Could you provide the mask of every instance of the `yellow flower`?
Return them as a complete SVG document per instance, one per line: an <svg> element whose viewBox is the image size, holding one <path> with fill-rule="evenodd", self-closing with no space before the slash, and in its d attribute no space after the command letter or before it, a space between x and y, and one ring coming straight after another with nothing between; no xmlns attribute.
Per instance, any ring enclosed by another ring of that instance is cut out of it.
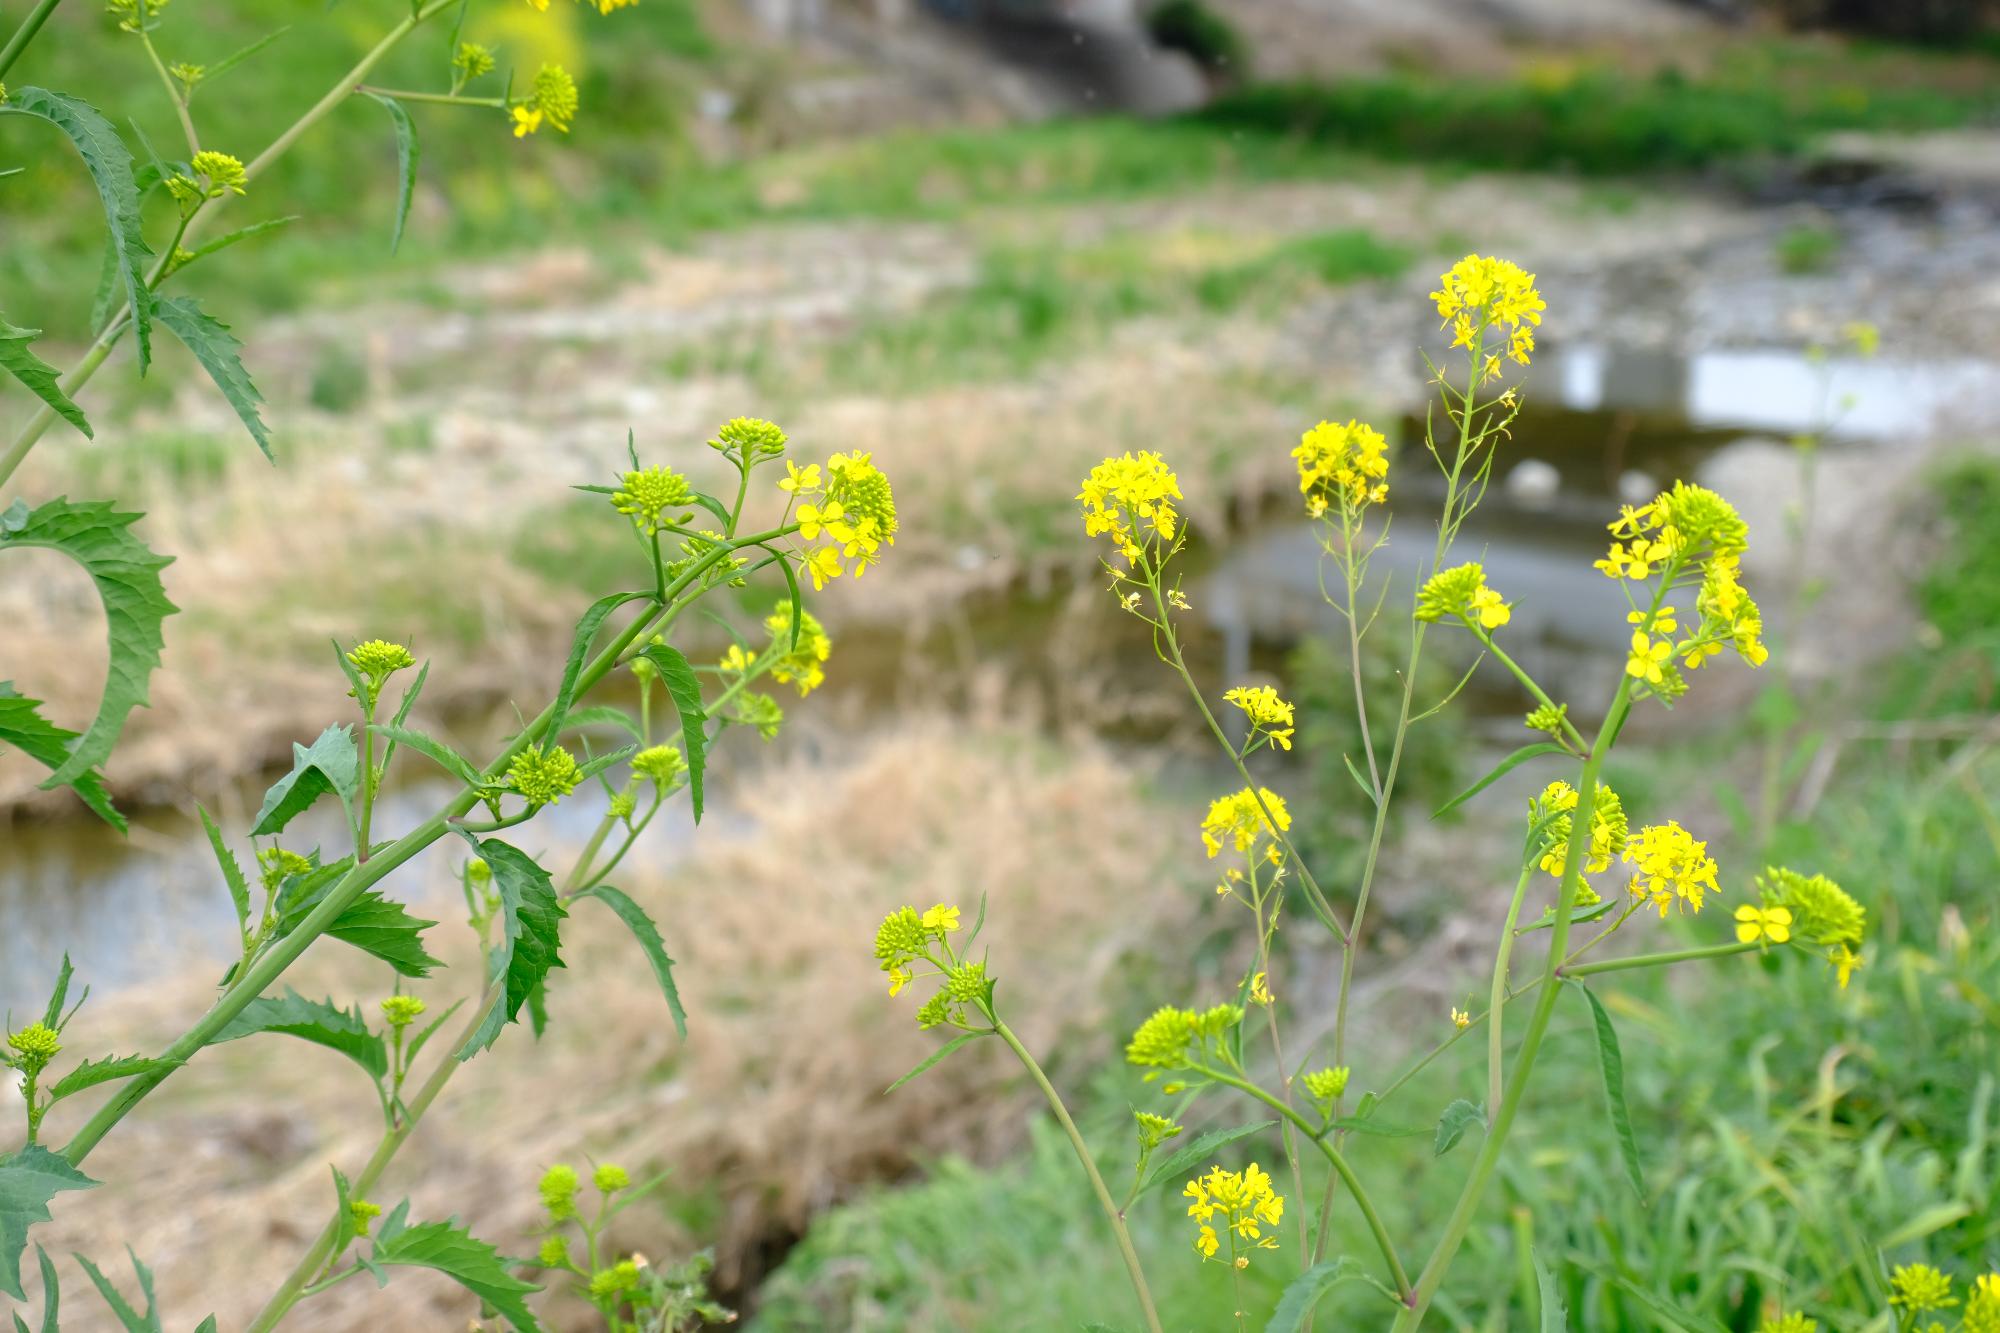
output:
<svg viewBox="0 0 2000 1333"><path fill-rule="evenodd" d="M1664 680L1664 665L1672 659L1674 648L1670 639L1650 640L1643 630L1633 632L1626 671L1631 676L1659 686Z"/></svg>
<svg viewBox="0 0 2000 1333"><path fill-rule="evenodd" d="M1225 692L1224 699L1242 710L1252 725L1254 735L1259 732L1268 735L1271 741L1287 751L1291 749L1291 738L1294 733L1294 705L1280 697L1273 686L1233 688Z"/></svg>
<svg viewBox="0 0 2000 1333"><path fill-rule="evenodd" d="M1273 1003L1274 997L1268 986L1266 971L1257 971L1252 978L1248 992L1250 1000L1257 1004L1269 1005Z"/></svg>
<svg viewBox="0 0 2000 1333"><path fill-rule="evenodd" d="M954 932L960 930L960 911L958 907L939 904L922 913L921 922L924 929L936 932Z"/></svg>
<svg viewBox="0 0 2000 1333"><path fill-rule="evenodd" d="M1689 909L1699 913L1706 893L1720 893L1716 880L1717 864L1706 855L1706 843L1697 839L1672 820L1665 824L1644 827L1629 839L1623 859L1638 866L1629 890L1635 897L1650 898L1663 918L1678 897Z"/></svg>
<svg viewBox="0 0 2000 1333"><path fill-rule="evenodd" d="M1838 984L1842 990L1847 988L1853 972L1862 966L1862 957L1843 942L1828 953L1829 960L1836 969Z"/></svg>
<svg viewBox="0 0 2000 1333"><path fill-rule="evenodd" d="M754 663L754 658L739 644L732 644L718 663L718 669L726 673L740 674L748 671Z"/></svg>
<svg viewBox="0 0 2000 1333"><path fill-rule="evenodd" d="M1187 1182L1182 1195L1189 1200L1188 1216L1200 1223L1194 1245L1205 1259L1216 1257L1222 1237L1228 1237L1231 1264L1240 1269L1249 1263L1241 1248L1276 1250L1277 1237L1263 1235L1265 1227L1276 1229L1282 1221L1285 1200L1275 1193L1270 1175L1253 1162L1241 1172L1230 1172L1214 1164L1205 1175ZM1219 1233L1215 1224L1219 1216L1221 1225Z"/></svg>
<svg viewBox="0 0 2000 1333"><path fill-rule="evenodd" d="M510 113L514 122L514 136L519 138L537 132L544 117L544 112L525 104L517 104L510 108Z"/></svg>
<svg viewBox="0 0 2000 1333"><path fill-rule="evenodd" d="M560 65L544 64L536 75L528 97L510 108L515 123L514 136L519 137L536 132L544 120L559 131L567 133L579 107L579 98L574 80Z"/></svg>
<svg viewBox="0 0 2000 1333"><path fill-rule="evenodd" d="M1736 935L1739 942L1747 943L1760 940L1781 944L1791 939L1792 913L1782 906L1767 908L1743 903L1735 909Z"/></svg>
<svg viewBox="0 0 2000 1333"><path fill-rule="evenodd" d="M1579 793L1565 781L1552 781L1530 805L1530 826L1549 820L1542 832L1542 851L1538 863L1541 869L1560 881L1566 869L1568 844L1573 830L1573 812L1580 801ZM1594 789L1592 818L1585 867L1589 873L1601 873L1608 868L1613 858L1622 854L1627 846L1629 823L1619 795L1601 780Z"/></svg>
<svg viewBox="0 0 2000 1333"><path fill-rule="evenodd" d="M1260 837L1269 834L1275 839L1275 834L1289 829L1291 822L1285 802L1275 793L1261 786L1254 792L1248 787L1213 801L1202 823L1202 838L1210 859L1219 854L1226 839L1240 853L1249 854ZM1265 808L1270 812L1268 820L1264 813Z"/></svg>
<svg viewBox="0 0 2000 1333"><path fill-rule="evenodd" d="M1455 1028L1462 1031L1469 1028L1471 1020L1469 1013L1462 1011L1454 1006L1450 1012L1450 1018Z"/></svg>
<svg viewBox="0 0 2000 1333"><path fill-rule="evenodd" d="M845 512L839 502L831 501L823 505L806 504L801 506L798 512L800 527L800 536L807 541L815 540L826 527L841 522Z"/></svg>
<svg viewBox="0 0 2000 1333"><path fill-rule="evenodd" d="M1533 347L1531 328L1539 325L1546 306L1534 284L1535 278L1510 261L1469 254L1442 275L1440 289L1431 294L1442 322L1454 328L1454 346L1475 347L1487 329L1497 327L1509 331L1507 355L1526 366Z"/></svg>
<svg viewBox="0 0 2000 1333"><path fill-rule="evenodd" d="M226 153L206 150L194 154L191 164L194 171L209 181L207 193L210 198L217 198L227 191L243 196L247 179L246 168L240 160Z"/></svg>
<svg viewBox="0 0 2000 1333"><path fill-rule="evenodd" d="M1484 567L1475 561L1437 572L1420 589L1415 613L1416 619L1433 622L1454 616L1470 625L1475 618L1483 628L1491 630L1507 623L1511 614L1507 605L1497 592L1486 585Z"/></svg>
<svg viewBox="0 0 2000 1333"><path fill-rule="evenodd" d="M1178 516L1173 503L1182 498L1178 478L1157 453L1142 451L1104 460L1091 470L1076 498L1080 502L1087 536L1108 535L1130 564L1137 564L1148 544L1171 541L1178 531Z"/></svg>
<svg viewBox="0 0 2000 1333"><path fill-rule="evenodd" d="M816 549L806 558L806 569L811 577L815 591L823 589L826 581L839 577L843 571L838 548L822 546Z"/></svg>
<svg viewBox="0 0 2000 1333"><path fill-rule="evenodd" d="M1510 619L1511 611L1496 590L1482 585L1473 594L1470 605L1483 627L1489 630L1505 625Z"/></svg>
<svg viewBox="0 0 2000 1333"><path fill-rule="evenodd" d="M1959 1303L1951 1294L1951 1278L1927 1264L1899 1265L1891 1275L1891 1304L1902 1307L1906 1313L1912 1314L1949 1308Z"/></svg>
<svg viewBox="0 0 2000 1333"><path fill-rule="evenodd" d="M794 461L786 460L787 476L778 483L780 489L793 494L815 491L820 487L820 466L812 463L802 470Z"/></svg>
<svg viewBox="0 0 2000 1333"><path fill-rule="evenodd" d="M1297 464L1300 491L1306 498L1308 512L1315 518L1325 513L1330 503L1338 504L1349 517L1367 505L1386 501L1386 436L1356 419L1343 425L1323 421L1304 434L1292 455Z"/></svg>

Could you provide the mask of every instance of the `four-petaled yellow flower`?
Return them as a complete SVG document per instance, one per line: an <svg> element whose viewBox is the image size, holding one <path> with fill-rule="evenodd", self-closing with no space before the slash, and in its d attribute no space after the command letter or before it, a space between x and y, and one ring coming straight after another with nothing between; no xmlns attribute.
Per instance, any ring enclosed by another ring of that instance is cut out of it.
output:
<svg viewBox="0 0 2000 1333"><path fill-rule="evenodd" d="M1291 822L1285 801L1267 788L1246 788L1213 801L1202 825L1202 839L1210 859L1219 854L1226 839L1240 853L1249 854L1261 836L1270 835L1275 839L1271 852L1276 852L1275 834L1289 829Z"/></svg>
<svg viewBox="0 0 2000 1333"><path fill-rule="evenodd" d="M1862 966L1863 958L1843 941L1834 947L1828 954L1829 960L1835 968L1839 987L1843 990L1847 988L1853 972Z"/></svg>
<svg viewBox="0 0 2000 1333"><path fill-rule="evenodd" d="M1674 649L1671 639L1651 640L1643 630L1635 630L1632 636L1631 649L1626 666L1626 674L1657 686L1665 681L1664 667L1672 658Z"/></svg>
<svg viewBox="0 0 2000 1333"><path fill-rule="evenodd" d="M787 476L778 483L781 489L790 493L818 490L820 484L820 466L812 463L802 470L794 461L786 460Z"/></svg>
<svg viewBox="0 0 2000 1333"><path fill-rule="evenodd" d="M1076 498L1080 502L1087 536L1108 535L1129 566L1138 566L1149 546L1173 541L1180 529L1174 502L1182 498L1177 476L1156 452L1142 451L1104 460L1091 470Z"/></svg>
<svg viewBox="0 0 2000 1333"><path fill-rule="evenodd" d="M1330 505L1337 505L1349 521L1366 506L1386 502L1387 442L1384 434L1355 419L1344 425L1323 421L1304 434L1292 454L1297 465L1300 492L1305 497L1309 514L1316 518L1326 513Z"/></svg>
<svg viewBox="0 0 2000 1333"><path fill-rule="evenodd" d="M1783 906L1766 908L1750 904L1742 904L1735 909L1736 935L1739 942L1765 941L1782 944L1790 940L1793 920L1791 911Z"/></svg>
<svg viewBox="0 0 2000 1333"><path fill-rule="evenodd" d="M1455 1028L1462 1031L1469 1028L1471 1020L1469 1013L1460 1010L1454 1006L1450 1012L1450 1017Z"/></svg>
<svg viewBox="0 0 2000 1333"><path fill-rule="evenodd" d="M939 904L922 913L921 922L923 929L940 932L954 932L960 929L960 911L958 907Z"/></svg>
<svg viewBox="0 0 2000 1333"><path fill-rule="evenodd" d="M1431 294L1442 323L1454 329L1453 346L1479 347L1487 330L1498 327L1508 333L1505 355L1525 366L1534 347L1532 328L1539 325L1546 305L1535 286L1535 277L1508 260L1468 254L1442 276L1440 289ZM1497 357L1488 358L1488 378L1497 372Z"/></svg>
<svg viewBox="0 0 2000 1333"><path fill-rule="evenodd" d="M1280 697L1275 688L1269 686L1233 688L1225 692L1224 699L1243 711L1253 727L1252 739L1259 735L1267 736L1271 742L1288 751L1292 748L1291 739L1294 733L1294 705Z"/></svg>
<svg viewBox="0 0 2000 1333"><path fill-rule="evenodd" d="M1629 839L1623 859L1638 866L1629 890L1635 897L1650 898L1663 918L1677 898L1689 909L1699 913L1706 893L1719 893L1716 863L1706 855L1706 842L1697 840L1674 820L1664 824L1644 827Z"/></svg>
<svg viewBox="0 0 2000 1333"><path fill-rule="evenodd" d="M1204 1259L1216 1257L1224 1237L1228 1241L1233 1267L1242 1268L1249 1262L1240 1249L1276 1250L1277 1237L1264 1235L1264 1227L1276 1229L1283 1218L1284 1198L1275 1193L1270 1175L1253 1162L1238 1174L1214 1164L1205 1175L1187 1182L1182 1195L1190 1201L1187 1215L1200 1224L1194 1245Z"/></svg>
<svg viewBox="0 0 2000 1333"><path fill-rule="evenodd" d="M1268 985L1266 972L1259 970L1251 979L1248 994L1251 1001L1258 1004L1269 1005L1273 1003L1274 997Z"/></svg>

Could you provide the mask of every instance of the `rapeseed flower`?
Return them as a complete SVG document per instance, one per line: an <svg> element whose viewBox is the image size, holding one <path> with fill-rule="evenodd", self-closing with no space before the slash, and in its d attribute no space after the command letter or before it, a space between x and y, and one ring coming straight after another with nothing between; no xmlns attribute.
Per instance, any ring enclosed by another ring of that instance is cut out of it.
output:
<svg viewBox="0 0 2000 1333"><path fill-rule="evenodd" d="M506 780L509 789L520 795L532 806L552 805L574 790L581 777L581 771L573 756L559 745L528 745L514 757L507 771Z"/></svg>
<svg viewBox="0 0 2000 1333"><path fill-rule="evenodd" d="M1748 943L1752 942L1785 943L1791 939L1793 921L1791 912L1783 907L1762 907L1750 904L1742 904L1735 909L1736 935L1739 942Z"/></svg>
<svg viewBox="0 0 2000 1333"><path fill-rule="evenodd" d="M1280 854L1276 840L1277 834L1289 829L1291 820L1284 800L1269 789L1260 787L1254 791L1247 787L1237 792L1218 798L1212 802L1201 828L1202 839L1210 859L1219 854L1226 840L1239 853L1251 855L1260 838L1269 835L1273 841L1264 854L1275 862Z"/></svg>
<svg viewBox="0 0 2000 1333"><path fill-rule="evenodd" d="M1143 451L1105 460L1092 469L1076 499L1080 502L1087 536L1108 535L1129 567L1138 568L1148 551L1174 541L1181 530L1174 502L1183 498L1177 477L1156 452Z"/></svg>
<svg viewBox="0 0 2000 1333"><path fill-rule="evenodd" d="M1182 1196L1190 1200L1188 1215L1199 1223L1195 1247L1205 1260L1217 1256L1223 1236L1228 1240L1233 1267L1246 1268L1249 1260L1239 1252L1239 1240L1245 1248L1276 1250L1277 1237L1264 1235L1264 1227L1277 1228L1283 1218L1284 1198L1275 1193L1271 1177L1253 1162L1241 1172L1230 1172L1214 1164L1206 1174L1187 1183Z"/></svg>
<svg viewBox="0 0 2000 1333"><path fill-rule="evenodd" d="M1289 752L1295 728L1294 705L1280 697L1275 688L1269 686L1233 688L1225 692L1224 699L1242 710L1251 724L1253 742L1260 736L1267 737L1272 743Z"/></svg>
<svg viewBox="0 0 2000 1333"><path fill-rule="evenodd" d="M1486 584L1484 567L1475 561L1437 572L1425 583L1419 593L1415 615L1418 620L1433 622L1456 616L1470 627L1476 619L1481 628L1490 631L1508 623L1512 612L1502 597Z"/></svg>
<svg viewBox="0 0 2000 1333"><path fill-rule="evenodd" d="M1573 813L1581 799L1578 792L1564 781L1553 781L1530 805L1530 826L1543 826L1539 868L1560 881L1567 865L1567 850L1574 826ZM1601 780L1594 788L1593 809L1585 868L1588 873L1600 873L1608 869L1613 859L1625 853L1630 825L1619 795ZM1597 895L1579 875L1584 905L1598 901Z"/></svg>
<svg viewBox="0 0 2000 1333"><path fill-rule="evenodd" d="M1897 1266L1891 1274L1891 1303L1911 1315L1954 1307L1959 1303L1951 1293L1951 1277L1926 1263Z"/></svg>
<svg viewBox="0 0 2000 1333"><path fill-rule="evenodd" d="M1369 505L1385 503L1387 496L1386 436L1356 419L1344 425L1323 421L1306 432L1292 454L1297 464L1299 489L1313 518L1323 515L1331 504L1350 518Z"/></svg>
<svg viewBox="0 0 2000 1333"><path fill-rule="evenodd" d="M1717 865L1706 853L1706 843L1697 839L1672 820L1663 825L1647 825L1629 838L1623 858L1637 866L1630 888L1632 896L1653 901L1663 918L1677 899L1688 909L1699 913L1706 894L1720 892L1716 881Z"/></svg>
<svg viewBox="0 0 2000 1333"><path fill-rule="evenodd" d="M560 132L567 133L579 107L579 98L574 80L560 65L544 64L536 75L528 97L510 108L516 138L537 132L544 120Z"/></svg>

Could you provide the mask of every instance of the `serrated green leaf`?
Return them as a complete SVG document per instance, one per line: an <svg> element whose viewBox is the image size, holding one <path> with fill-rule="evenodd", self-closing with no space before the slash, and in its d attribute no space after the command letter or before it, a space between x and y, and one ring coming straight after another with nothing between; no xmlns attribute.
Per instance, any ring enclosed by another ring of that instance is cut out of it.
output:
<svg viewBox="0 0 2000 1333"><path fill-rule="evenodd" d="M1171 1178L1196 1168L1223 1146L1267 1129L1276 1124L1274 1119L1242 1125L1209 1130L1195 1137L1168 1156L1154 1165L1135 1194L1135 1199Z"/></svg>
<svg viewBox="0 0 2000 1333"><path fill-rule="evenodd" d="M377 724L370 729L392 744L406 747L423 755L444 768L468 788L477 789L487 785L483 774L467 760L447 744L416 730L393 724Z"/></svg>
<svg viewBox="0 0 2000 1333"><path fill-rule="evenodd" d="M263 399L240 360L242 345L226 325L204 312L192 297L176 296L156 299L155 312L160 323L172 331L202 365L267 459L275 463L268 430L257 409Z"/></svg>
<svg viewBox="0 0 2000 1333"><path fill-rule="evenodd" d="M105 688L93 721L70 749L69 757L41 784L44 790L71 783L107 758L131 709L148 703L147 682L161 660L163 620L177 609L165 596L159 573L172 559L155 554L129 531L141 515L116 511L108 501L73 503L61 497L25 512L14 506L0 523L0 556L11 546L58 550L80 564L91 579L106 613L109 660Z"/></svg>
<svg viewBox="0 0 2000 1333"><path fill-rule="evenodd" d="M89 1259L79 1253L71 1255L83 1269L127 1333L162 1333L155 1297L152 1273L128 1247L128 1253L146 1300L146 1309L142 1312L133 1308Z"/></svg>
<svg viewBox="0 0 2000 1333"><path fill-rule="evenodd" d="M83 412L63 391L57 369L35 356L29 345L42 330L17 328L0 316L0 367L11 374L40 399L87 438L94 438L92 430Z"/></svg>
<svg viewBox="0 0 2000 1333"><path fill-rule="evenodd" d="M391 254L397 253L404 233L413 195L419 152L414 126L406 110L398 100L375 92L363 90L367 96L385 108L393 124L398 155L399 191L395 223L392 235Z"/></svg>
<svg viewBox="0 0 2000 1333"><path fill-rule="evenodd" d="M410 1266L423 1267L443 1273L477 1296L520 1333L540 1333L541 1327L522 1298L540 1288L512 1276L508 1269L514 1265L491 1246L471 1236L454 1218L445 1221L402 1226L398 1209L398 1223L390 1236L378 1236L370 1259L378 1267Z"/></svg>
<svg viewBox="0 0 2000 1333"><path fill-rule="evenodd" d="M59 1277L54 1264L43 1247L38 1244L36 1248L38 1264L42 1281L41 1295L43 1302L41 1333L59 1333L60 1291ZM17 1314L15 1318L17 1333L28 1333L25 1323Z"/></svg>
<svg viewBox="0 0 2000 1333"><path fill-rule="evenodd" d="M389 964L400 976L423 978L441 963L425 951L422 932L437 922L412 916L402 903L386 898L372 887L359 895L328 925L325 934L360 949Z"/></svg>
<svg viewBox="0 0 2000 1333"><path fill-rule="evenodd" d="M1442 1114L1436 1126L1434 1137L1434 1156L1442 1156L1455 1147L1469 1127L1484 1124L1484 1117L1480 1108L1468 1100L1459 1099L1452 1102Z"/></svg>
<svg viewBox="0 0 2000 1333"><path fill-rule="evenodd" d="M252 1001L214 1038L213 1045L268 1032L289 1035L332 1049L354 1060L378 1082L388 1071L388 1052L381 1037L369 1029L359 1009L342 1010L329 1001L311 1001L288 988L281 997L265 997Z"/></svg>
<svg viewBox="0 0 2000 1333"><path fill-rule="evenodd" d="M560 923L567 915L545 870L519 849L497 839L481 839L460 830L478 856L488 864L501 903L501 937L489 956L489 981L504 981L504 998L489 1009L484 1020L456 1055L462 1061L493 1045L506 1022L515 1021L530 991L553 969L564 966L559 956Z"/></svg>
<svg viewBox="0 0 2000 1333"><path fill-rule="evenodd" d="M676 705L682 724L684 758L688 766L690 802L695 823L699 823L703 809L703 777L705 769L706 719L698 677L684 655L669 645L650 644L641 653L658 671Z"/></svg>
<svg viewBox="0 0 2000 1333"><path fill-rule="evenodd" d="M74 975L74 968L69 954L65 951L62 957L57 976L42 1020L45 1026L60 1029L64 1026L63 1013L69 984Z"/></svg>
<svg viewBox="0 0 2000 1333"><path fill-rule="evenodd" d="M78 150L98 192L106 218L111 244L131 314L140 370L143 376L151 360L151 322L155 307L148 285L143 261L152 254L144 242L139 197L133 173L133 157L112 125L87 102L37 87L15 88L0 109L0 115L11 113L37 117L59 128Z"/></svg>
<svg viewBox="0 0 2000 1333"><path fill-rule="evenodd" d="M34 1225L50 1220L49 1201L58 1192L95 1188L99 1183L81 1172L65 1158L31 1142L10 1155L0 1156L0 1291L17 1299L26 1299L21 1280L20 1261L26 1247L27 1234Z"/></svg>
<svg viewBox="0 0 2000 1333"><path fill-rule="evenodd" d="M586 891L583 896L594 897L605 903L625 924L636 938L652 969L663 994L679 1035L684 1039L687 1034L686 1015L673 978L674 961L666 952L663 939L647 913L630 897L614 887L600 884Z"/></svg>
<svg viewBox="0 0 2000 1333"><path fill-rule="evenodd" d="M221 832L205 808L197 802L198 813L204 830L223 875L241 928L246 928L251 908L248 883L239 863L223 841Z"/></svg>
<svg viewBox="0 0 2000 1333"><path fill-rule="evenodd" d="M359 759L350 726L338 724L327 727L310 747L294 743L294 762L291 771L269 788L251 832L252 836L268 836L281 832L291 820L313 804L321 795L332 793L347 807L359 790Z"/></svg>
<svg viewBox="0 0 2000 1333"><path fill-rule="evenodd" d="M70 758L72 742L79 734L49 722L39 715L40 701L20 695L10 682L0 682L0 745L16 748L50 769L59 768ZM91 810L122 833L127 830L127 822L112 804L104 789L102 775L93 767L80 774L69 785Z"/></svg>
<svg viewBox="0 0 2000 1333"><path fill-rule="evenodd" d="M48 1090L48 1098L51 1103L94 1086L170 1067L173 1062L134 1055L125 1057L109 1057L96 1061L87 1061L58 1080Z"/></svg>
<svg viewBox="0 0 2000 1333"><path fill-rule="evenodd" d="M1290 1282L1265 1327L1265 1333L1295 1333L1304 1328L1309 1314L1328 1291L1347 1282L1364 1280L1364 1273L1352 1257L1342 1256L1336 1259L1315 1264Z"/></svg>
<svg viewBox="0 0 2000 1333"><path fill-rule="evenodd" d="M915 1067L886 1088L883 1095L889 1095L937 1065L956 1051L976 1040L989 1034L981 1032L968 1032L960 1035L935 1051Z"/></svg>
<svg viewBox="0 0 2000 1333"><path fill-rule="evenodd" d="M1622 1164L1632 1187L1642 1201L1645 1197L1644 1177L1625 1093L1622 1055L1617 1035L1608 1012L1587 986L1577 981L1574 986L1586 997L1591 1009L1608 1112L1618 1144Z"/></svg>
<svg viewBox="0 0 2000 1333"><path fill-rule="evenodd" d="M1467 801L1522 764L1543 755L1570 753L1564 747L1550 742L1539 742L1522 747L1511 753L1483 777L1436 809L1432 817L1440 817Z"/></svg>
<svg viewBox="0 0 2000 1333"><path fill-rule="evenodd" d="M1531 1250L1531 1258L1537 1281L1539 1312L1539 1333L1568 1333L1567 1313L1552 1272L1538 1251Z"/></svg>

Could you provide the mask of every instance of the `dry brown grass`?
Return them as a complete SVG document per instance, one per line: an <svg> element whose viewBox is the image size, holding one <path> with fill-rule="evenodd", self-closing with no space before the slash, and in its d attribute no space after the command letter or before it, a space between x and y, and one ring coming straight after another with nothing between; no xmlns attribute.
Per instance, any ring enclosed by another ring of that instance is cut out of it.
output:
<svg viewBox="0 0 2000 1333"><path fill-rule="evenodd" d="M914 1026L912 996L889 1000L869 952L874 924L903 902L990 903L985 936L1009 1015L1027 1041L1046 1052L1073 1028L1101 1032L1100 989L1123 953L1149 946L1195 896L1160 888L1167 862L1160 815L1127 765L1085 745L1056 750L1018 731L931 718L774 767L749 781L734 806L747 821L725 831L712 822L683 864L638 863L619 882L654 911L669 939L693 1021L689 1040L679 1042L643 962L612 916L586 903L571 921L550 994L555 1026L540 1044L518 1030L459 1074L376 1195L385 1204L408 1194L419 1218L457 1212L507 1252L530 1253L536 1242L535 1178L547 1163L592 1157L674 1174L663 1198L720 1202L707 1229L693 1234L665 1208L633 1208L616 1227L616 1244L663 1258L704 1242L718 1245L727 1278L754 1276L759 1244L789 1235L865 1181L897 1178L945 1150L992 1161L1018 1143L1033 1092L1002 1052L972 1049L886 1099L881 1090L939 1044ZM210 1050L118 1130L88 1165L108 1186L59 1199L57 1222L36 1235L56 1255L76 1250L106 1262L127 1242L157 1270L169 1321L184 1324L214 1309L225 1328L241 1325L304 1245L331 1200L327 1162L354 1171L380 1127L370 1094L341 1057L273 1036ZM463 1326L472 1302L424 1274L401 1274L385 1293L357 1281L311 1302L296 1327L389 1333ZM207 966L177 984L91 1006L74 1029L77 1041L120 1050L153 1048L205 1003ZM327 944L307 958L298 987L344 1001L376 995L388 979L350 950ZM433 931L455 967L428 994L439 1008L468 974L463 930ZM79 1294L73 1330L105 1328ZM557 1327L575 1327L570 1305L549 1300Z"/></svg>

